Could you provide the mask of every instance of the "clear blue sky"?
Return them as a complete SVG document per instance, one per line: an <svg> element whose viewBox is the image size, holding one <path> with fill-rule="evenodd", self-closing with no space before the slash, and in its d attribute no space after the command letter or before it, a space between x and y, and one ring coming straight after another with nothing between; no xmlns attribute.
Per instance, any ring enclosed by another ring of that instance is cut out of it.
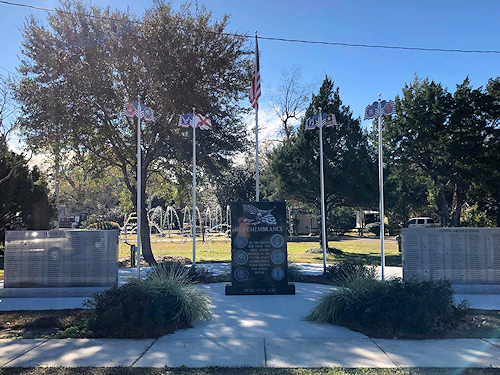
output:
<svg viewBox="0 0 500 375"><path fill-rule="evenodd" d="M460 0L380 1L325 0L313 1L283 0L256 0L252 1L232 0L200 0L199 4L213 11L215 18L227 12L231 15L230 30L252 34L257 30L260 36L319 41L396 46L474 50L500 50L499 36L500 32L500 0L464 1ZM456 84L469 76L474 87L485 85L490 77L500 76L500 54L477 54L407 51L382 49L317 45L261 40L258 45L261 52L261 72L263 87L261 102L262 112L266 111L264 104L267 100L266 90L279 84L282 71L300 63L304 82L314 80L320 84L326 74L330 76L340 88L341 97L344 103L350 105L355 116L363 116L365 106L376 100L379 92L383 99L392 99L400 93L405 83L411 82L416 74L436 80L453 92ZM19 28L29 14L33 13L38 19L45 19L46 12L0 4L0 31L3 37L0 61L0 75L8 74L4 69L14 71L17 65L21 38ZM91 3L122 9L129 7L132 12L142 14L152 1L106 0L95 0ZM50 8L58 7L58 1L48 0L15 0L23 3ZM276 121L268 114L263 114L263 121ZM171 2L176 10L182 2L176 0Z"/></svg>

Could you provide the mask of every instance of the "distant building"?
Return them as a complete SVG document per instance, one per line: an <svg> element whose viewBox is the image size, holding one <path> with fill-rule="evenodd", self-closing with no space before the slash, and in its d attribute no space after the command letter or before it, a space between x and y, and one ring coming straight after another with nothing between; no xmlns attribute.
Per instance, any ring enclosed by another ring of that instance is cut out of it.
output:
<svg viewBox="0 0 500 375"><path fill-rule="evenodd" d="M294 220L294 227L296 234L301 235L318 234L320 229L319 227L317 218L313 215L308 213L302 212L298 212L291 215Z"/></svg>

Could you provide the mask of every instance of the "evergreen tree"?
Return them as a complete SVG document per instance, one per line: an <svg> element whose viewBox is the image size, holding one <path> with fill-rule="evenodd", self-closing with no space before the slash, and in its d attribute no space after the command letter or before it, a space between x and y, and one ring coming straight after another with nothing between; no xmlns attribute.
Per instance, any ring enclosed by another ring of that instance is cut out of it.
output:
<svg viewBox="0 0 500 375"><path fill-rule="evenodd" d="M8 150L7 142L0 140L0 180L10 174L9 178L4 180L0 187L0 242L4 242L6 230L35 230L42 229L49 230L52 226L52 222L56 217L56 210L54 198L49 192L46 180L37 167L31 169L27 166L23 156Z"/></svg>
<svg viewBox="0 0 500 375"><path fill-rule="evenodd" d="M318 106L322 108L322 113L335 113L338 127L323 127L324 157L325 205L327 213L331 212L334 208L343 206L364 208L376 206L377 188L377 167L367 141L367 137L360 128L360 119L354 119L349 106L343 105L340 98L339 89L334 87L334 83L330 78L326 77L317 95L313 95L311 102L306 112L306 118L313 116L317 111ZM319 165L320 151L318 129L311 131L305 129L305 118L297 132L292 135L270 153L268 167L263 178L267 194L276 199L293 199L306 203L314 208L316 212L320 212L321 204Z"/></svg>

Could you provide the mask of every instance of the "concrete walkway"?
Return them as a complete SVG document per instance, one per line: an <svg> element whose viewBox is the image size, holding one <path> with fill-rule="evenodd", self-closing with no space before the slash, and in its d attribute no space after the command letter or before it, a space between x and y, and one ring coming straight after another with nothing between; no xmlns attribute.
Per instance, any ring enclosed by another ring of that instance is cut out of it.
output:
<svg viewBox="0 0 500 375"><path fill-rule="evenodd" d="M80 297L74 296L63 298L37 298L32 295L27 298L13 298L0 294L0 311L23 310L65 309L72 308L81 308L84 301L90 298L92 294L89 287L90 292L86 296ZM468 300L471 307L480 309L493 310L500 310L500 294L455 294L455 302L458 303L463 300ZM206 268L215 274L222 274L231 270L231 263L223 262L225 263L207 263L198 265ZM323 271L323 264L297 263L303 273L313 275L320 275ZM129 268L119 269L119 285L123 284L127 276L136 276L136 269ZM394 277L402 277L402 267L385 267L385 275L387 278ZM150 267L143 267L141 272L146 272ZM3 289L3 281L0 281L0 293ZM380 276L381 268L377 266L377 271Z"/></svg>
<svg viewBox="0 0 500 375"><path fill-rule="evenodd" d="M211 296L214 318L210 321L195 324L193 328L179 331L157 339L135 340L101 339L76 339L0 340L0 367L62 366L67 367L91 366L104 367L116 366L157 367L254 366L277 367L451 367L500 367L500 339L406 340L393 340L371 339L361 334L339 326L314 324L303 320L319 297L331 287L323 285L296 283L296 296L224 296L224 283L200 285Z"/></svg>

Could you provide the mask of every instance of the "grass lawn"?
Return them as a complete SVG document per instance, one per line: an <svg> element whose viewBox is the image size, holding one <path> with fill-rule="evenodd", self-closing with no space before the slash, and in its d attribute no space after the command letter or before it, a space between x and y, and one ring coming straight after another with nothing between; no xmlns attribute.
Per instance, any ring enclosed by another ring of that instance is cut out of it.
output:
<svg viewBox="0 0 500 375"><path fill-rule="evenodd" d="M332 263L343 259L360 260L368 264L380 265L380 240L375 238L364 238L345 236L337 239L333 239L329 240L329 247L341 250L342 254L327 254L327 262ZM229 239L217 239L203 243L201 238L197 240L197 251L196 249L197 262L215 262L220 261L229 262L231 259L231 244ZM173 255L186 257L192 259L192 240L178 238L168 239L156 237L152 237L152 250L155 255ZM288 261L298 263L322 263L323 259L322 254L308 253L305 251L310 248L319 246L318 242L288 242ZM401 256L397 249L397 243L393 238L385 240L384 245L387 266L401 266ZM130 247L126 244L120 241L119 248L119 258L130 256ZM136 238L128 236L127 241L132 244L136 243Z"/></svg>
<svg viewBox="0 0 500 375"><path fill-rule="evenodd" d="M317 368L305 369L285 368L281 369L275 368L226 368L222 367L194 368L162 368L158 369L150 368L98 368L86 367L84 368L0 368L0 375L67 375L71 374L90 375L117 375L121 374L126 375L411 375L454 375L458 374L469 375L481 375L500 374L500 369L490 368L473 368L469 369L447 368L406 368L370 369L364 368L356 369L334 368Z"/></svg>

